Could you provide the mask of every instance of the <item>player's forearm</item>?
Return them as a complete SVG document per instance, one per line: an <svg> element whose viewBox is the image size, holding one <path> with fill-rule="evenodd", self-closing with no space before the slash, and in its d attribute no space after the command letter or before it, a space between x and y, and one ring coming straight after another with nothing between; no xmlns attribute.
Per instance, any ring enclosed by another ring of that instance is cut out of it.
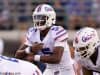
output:
<svg viewBox="0 0 100 75"><path fill-rule="evenodd" d="M41 56L40 61L45 63L54 64L58 64L60 61L59 57L46 56Z"/></svg>
<svg viewBox="0 0 100 75"><path fill-rule="evenodd" d="M26 60L32 62L36 61L41 62L53 64L58 64L60 62L60 58L59 60L58 57L45 56L36 55L30 54L31 55L27 55Z"/></svg>

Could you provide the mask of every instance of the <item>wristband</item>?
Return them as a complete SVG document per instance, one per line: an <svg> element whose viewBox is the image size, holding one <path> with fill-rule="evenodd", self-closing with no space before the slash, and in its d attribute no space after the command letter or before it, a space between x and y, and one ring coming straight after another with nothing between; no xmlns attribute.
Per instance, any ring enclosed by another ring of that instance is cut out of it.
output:
<svg viewBox="0 0 100 75"><path fill-rule="evenodd" d="M34 61L40 61L40 57L42 56L38 55L34 55Z"/></svg>
<svg viewBox="0 0 100 75"><path fill-rule="evenodd" d="M30 52L31 54L30 47L27 47L25 50L25 53L29 54Z"/></svg>

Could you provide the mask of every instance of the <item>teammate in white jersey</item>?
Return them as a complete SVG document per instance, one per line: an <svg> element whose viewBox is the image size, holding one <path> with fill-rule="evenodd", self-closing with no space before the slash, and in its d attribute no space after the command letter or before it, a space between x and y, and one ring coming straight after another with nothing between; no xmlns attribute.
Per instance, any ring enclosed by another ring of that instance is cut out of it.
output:
<svg viewBox="0 0 100 75"><path fill-rule="evenodd" d="M83 68L82 67L83 71L83 75L92 75L93 73L91 72L95 72L100 73L100 44L98 35L96 30L92 28L88 27L84 27L86 28L83 28L78 31L77 32L75 38L73 42L73 46L75 47L75 51L76 53L75 54L78 61L82 66Z"/></svg>
<svg viewBox="0 0 100 75"><path fill-rule="evenodd" d="M43 74L44 75L67 75L65 74L71 75L75 75L74 70L72 64L73 64L71 58L70 52L69 49L69 45L67 44L68 34L68 33L63 27L59 26L55 26L56 14L53 8L49 5L45 4L42 4L38 6L37 7L33 13L33 18L34 26L28 30L26 37L26 42L24 43L24 47L22 47L16 52L16 56L17 58L21 58L21 59L25 57L26 55L26 59L29 61L37 61L45 63L47 63L47 65L46 69ZM38 51L41 55L36 54Z"/></svg>
<svg viewBox="0 0 100 75"><path fill-rule="evenodd" d="M38 67L33 64L25 61L23 61L18 59L5 56L0 55L0 75L42 75L41 71L37 68Z"/></svg>

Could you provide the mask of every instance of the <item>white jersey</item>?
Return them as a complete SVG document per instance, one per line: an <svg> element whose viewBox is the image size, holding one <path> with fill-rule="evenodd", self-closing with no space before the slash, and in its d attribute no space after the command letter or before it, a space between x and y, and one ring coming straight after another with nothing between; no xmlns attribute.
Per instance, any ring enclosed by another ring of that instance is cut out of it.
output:
<svg viewBox="0 0 100 75"><path fill-rule="evenodd" d="M0 55L0 75L42 75L41 71L33 64L26 61L21 60L14 58L9 57Z"/></svg>
<svg viewBox="0 0 100 75"><path fill-rule="evenodd" d="M86 68L95 72L99 72L100 74L100 46L99 46L94 50L96 50L95 53L97 54L94 55L94 59L97 59L93 62L90 58L82 58L79 56L77 56L77 52L76 55L77 57L76 58L82 66L86 67ZM94 63L95 61L95 65ZM96 56L97 56L97 57L96 58Z"/></svg>
<svg viewBox="0 0 100 75"><path fill-rule="evenodd" d="M64 48L64 50L62 58L59 64L47 64L47 67L51 68L66 67L67 65L67 69L69 65L70 67L72 64L72 62L70 54L69 47L66 40L64 43L64 44L59 43L61 44L58 43L60 42L68 39L68 33L67 32L63 27L59 26L52 26L47 34L41 42L40 35L40 30L39 30L32 28L29 29L26 35L26 40L25 44L28 45L32 46L32 44L36 43L34 42L42 43L45 45L43 46L44 48L41 53L44 55L49 55L53 53L53 47L56 46L63 46Z"/></svg>
<svg viewBox="0 0 100 75"><path fill-rule="evenodd" d="M100 75L100 73L94 72L93 71L93 75Z"/></svg>

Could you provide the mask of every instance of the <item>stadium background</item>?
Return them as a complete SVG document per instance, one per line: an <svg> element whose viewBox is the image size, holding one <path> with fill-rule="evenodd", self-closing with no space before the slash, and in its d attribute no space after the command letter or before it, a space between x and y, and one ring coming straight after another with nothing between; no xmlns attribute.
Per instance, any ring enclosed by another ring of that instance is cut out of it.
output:
<svg viewBox="0 0 100 75"><path fill-rule="evenodd" d="M25 33L25 32L28 28L32 26L32 12L37 5L39 4L43 4L45 3L49 4L53 6L57 14L57 24L55 25L61 25L66 29L67 29L69 34L69 38L68 43L69 41L70 46L72 46L72 41L76 31L77 30L83 27L87 26L91 27L96 28L100 36L100 32L100 15L100 0L0 0L0 37L4 42L4 50L3 54L9 56L14 56L15 52L18 48L19 46L22 42L24 38L23 37Z"/></svg>

